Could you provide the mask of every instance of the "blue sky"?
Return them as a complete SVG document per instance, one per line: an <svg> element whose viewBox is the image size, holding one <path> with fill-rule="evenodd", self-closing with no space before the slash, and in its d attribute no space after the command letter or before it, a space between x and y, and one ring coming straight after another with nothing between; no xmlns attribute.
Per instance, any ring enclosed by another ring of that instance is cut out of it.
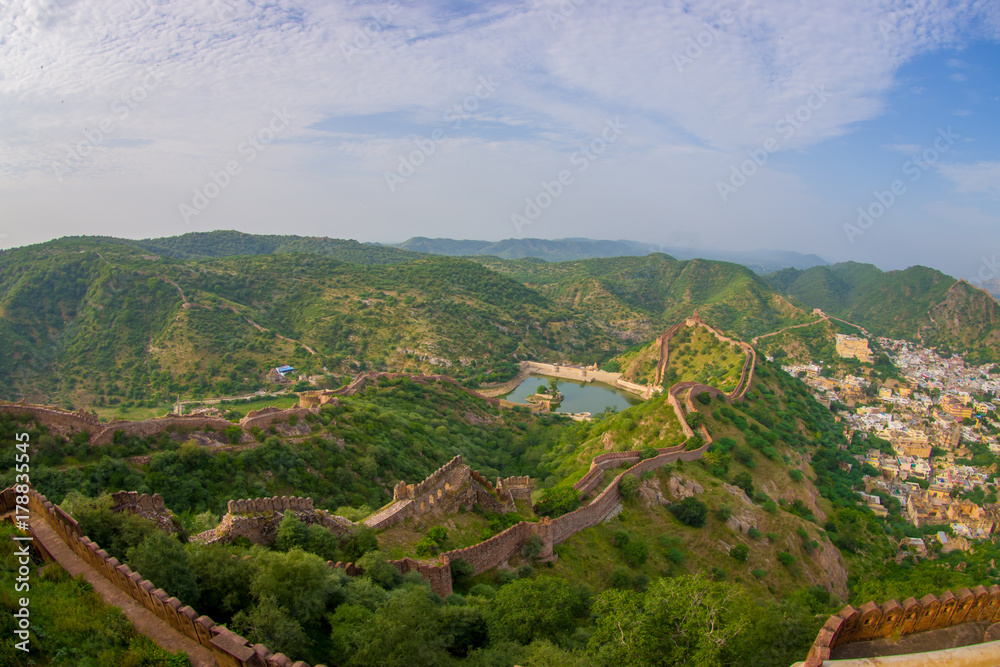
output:
<svg viewBox="0 0 1000 667"><path fill-rule="evenodd" d="M1000 251L1000 10L993 0L843 1L818 5L782 0L631 1L527 0L518 3L187 0L148 3L131 0L12 0L0 8L0 248L29 244L72 233L144 237L217 229L333 236L392 243L412 236L499 239L519 236L625 238L667 245L722 249L776 248L818 254L832 261L858 260L893 269L920 263L971 279Z"/></svg>

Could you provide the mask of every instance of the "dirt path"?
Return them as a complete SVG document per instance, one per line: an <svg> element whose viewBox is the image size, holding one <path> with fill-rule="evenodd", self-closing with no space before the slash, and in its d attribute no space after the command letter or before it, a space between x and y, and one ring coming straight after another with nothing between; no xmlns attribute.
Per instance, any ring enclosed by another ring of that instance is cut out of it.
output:
<svg viewBox="0 0 1000 667"><path fill-rule="evenodd" d="M134 625L137 631L153 640L159 646L170 651L181 650L188 655L194 667L217 667L217 663L211 651L190 639L148 610L115 586L106 578L78 556L43 519L37 518L31 521L31 528L34 535L62 567L74 577L81 574L106 603L119 607Z"/></svg>
<svg viewBox="0 0 1000 667"><path fill-rule="evenodd" d="M812 322L786 327L777 331L758 336L752 339L751 344L755 346L757 345L759 341L765 338L777 335L791 329L815 325L821 322L830 320L830 316L823 314L820 318Z"/></svg>

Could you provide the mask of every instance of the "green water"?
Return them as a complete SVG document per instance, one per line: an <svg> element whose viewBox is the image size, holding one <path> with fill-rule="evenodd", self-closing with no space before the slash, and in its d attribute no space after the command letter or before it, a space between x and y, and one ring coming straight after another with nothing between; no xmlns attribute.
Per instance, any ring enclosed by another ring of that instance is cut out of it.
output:
<svg viewBox="0 0 1000 667"><path fill-rule="evenodd" d="M586 383L558 378L558 391L564 395L564 401L554 410L558 412L573 413L587 412L594 414L602 411L607 407L615 407L619 411L642 402L640 397L607 384L596 382ZM550 376L532 375L510 393L502 398L513 402L526 403L527 397L536 393L539 385L548 386Z"/></svg>

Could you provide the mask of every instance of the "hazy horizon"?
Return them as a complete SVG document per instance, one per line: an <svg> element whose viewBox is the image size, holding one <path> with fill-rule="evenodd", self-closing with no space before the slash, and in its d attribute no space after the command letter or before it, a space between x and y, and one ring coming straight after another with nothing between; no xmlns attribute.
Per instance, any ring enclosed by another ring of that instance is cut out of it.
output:
<svg viewBox="0 0 1000 667"><path fill-rule="evenodd" d="M972 281L1000 277L1000 232L1000 7L983 2L848 2L806 7L790 2L622 3L609 7L580 0L486 3L323 2L304 0L261 5L242 0L96 3L90 0L16 0L0 8L0 157L0 248L19 247L71 234L150 238L221 229L398 243L413 236L460 239L559 238L622 239L705 252L763 248L817 255L830 262L860 261L891 271L920 263Z"/></svg>

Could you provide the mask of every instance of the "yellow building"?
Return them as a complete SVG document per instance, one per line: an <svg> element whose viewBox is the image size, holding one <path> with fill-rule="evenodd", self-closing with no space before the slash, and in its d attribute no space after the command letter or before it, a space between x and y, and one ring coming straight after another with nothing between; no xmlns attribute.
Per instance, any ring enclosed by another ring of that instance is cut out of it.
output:
<svg viewBox="0 0 1000 667"><path fill-rule="evenodd" d="M958 419L971 418L973 414L973 408L964 404L959 400L951 396L946 396L942 402L942 409L948 414Z"/></svg>
<svg viewBox="0 0 1000 667"><path fill-rule="evenodd" d="M859 337L841 334L837 334L836 347L837 353L843 358L855 358L863 362L868 363L872 363L872 355L867 340Z"/></svg>

